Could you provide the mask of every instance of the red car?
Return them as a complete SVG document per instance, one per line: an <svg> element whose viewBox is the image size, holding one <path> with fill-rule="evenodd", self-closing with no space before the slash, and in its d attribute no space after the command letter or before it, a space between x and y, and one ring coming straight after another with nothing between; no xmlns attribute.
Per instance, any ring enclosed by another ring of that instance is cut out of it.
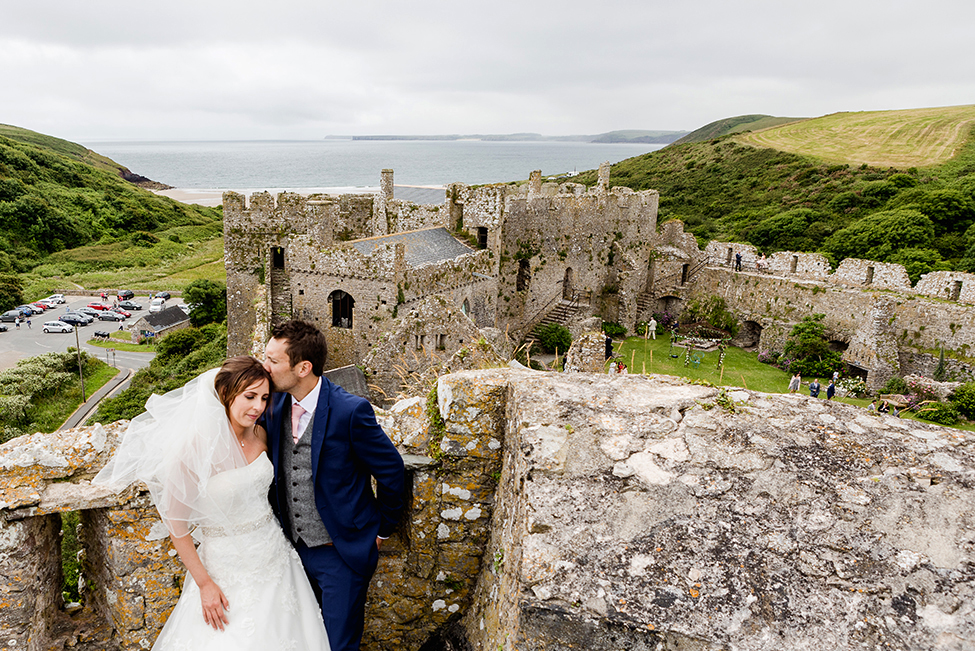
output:
<svg viewBox="0 0 975 651"><path fill-rule="evenodd" d="M131 312L130 312L119 307L111 307L110 310L123 316L127 318L132 316Z"/></svg>
<svg viewBox="0 0 975 651"><path fill-rule="evenodd" d="M98 302L90 302L87 307L100 311L110 309L112 306Z"/></svg>
<svg viewBox="0 0 975 651"><path fill-rule="evenodd" d="M43 303L37 302L38 303L33 303L30 305L35 306L36 306L46 311L51 308L51 306Z"/></svg>

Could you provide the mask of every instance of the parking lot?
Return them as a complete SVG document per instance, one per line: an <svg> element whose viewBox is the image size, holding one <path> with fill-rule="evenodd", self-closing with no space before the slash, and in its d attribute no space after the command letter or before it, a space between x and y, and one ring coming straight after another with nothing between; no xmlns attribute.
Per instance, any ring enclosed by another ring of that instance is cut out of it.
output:
<svg viewBox="0 0 975 651"><path fill-rule="evenodd" d="M22 322L19 331L13 323L3 323L7 328L7 332L0 332L0 369L14 367L18 360L48 352L62 352L76 345L75 333L43 333L43 323L56 320L70 308L75 310L94 301L101 302L99 297L66 295L66 303L31 317L31 328ZM129 310L133 315L122 322L94 320L89 325L77 327L77 334L83 350L117 367L137 369L148 365L155 353L117 352L106 355L106 349L87 345L88 339L92 338L95 331L116 331L121 326L126 327L148 313L149 296L137 296L134 300L144 306L142 311Z"/></svg>

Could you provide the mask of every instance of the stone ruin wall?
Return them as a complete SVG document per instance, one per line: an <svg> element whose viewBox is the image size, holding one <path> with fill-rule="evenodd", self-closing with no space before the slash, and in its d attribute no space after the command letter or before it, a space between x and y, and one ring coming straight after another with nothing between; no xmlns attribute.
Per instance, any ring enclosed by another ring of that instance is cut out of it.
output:
<svg viewBox="0 0 975 651"><path fill-rule="evenodd" d="M615 188L610 192L594 192L584 195L531 196L509 200L504 228L499 275L499 291L507 304L499 306L499 322L513 323L516 329L561 293L567 269L572 268L572 288L591 297L595 307L604 292L618 293L621 312L632 316L636 310L635 298L645 286L650 250L646 244L655 235L658 195L654 190L636 193L624 188ZM531 278L528 292L517 292L519 256L530 253Z"/></svg>
<svg viewBox="0 0 975 651"><path fill-rule="evenodd" d="M831 648L963 649L975 644L975 563L971 542L975 537L975 437L967 432L871 414L856 407L793 395L775 395L686 384L675 378L499 369L446 375L437 381L436 424L423 396L402 401L377 417L392 439L406 456L411 472L409 509L398 532L385 544L369 600L364 650L468 648L473 651L565 649L711 649ZM174 601L181 574L167 540L145 541L157 522L140 493L120 496L93 492L87 481L104 461L124 423L19 438L0 447L4 604L0 614L0 649L46 649L68 644L80 650L146 648ZM60 614L51 568L57 566L55 509L83 511L87 576L94 577L85 611L71 620ZM95 608L111 610L96 617L84 612Z"/></svg>

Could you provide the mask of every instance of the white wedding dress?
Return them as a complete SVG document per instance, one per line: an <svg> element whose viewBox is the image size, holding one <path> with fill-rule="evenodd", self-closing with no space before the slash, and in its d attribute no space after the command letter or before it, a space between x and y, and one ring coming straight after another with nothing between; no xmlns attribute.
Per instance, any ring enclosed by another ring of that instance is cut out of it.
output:
<svg viewBox="0 0 975 651"><path fill-rule="evenodd" d="M153 647L153 651L283 651L330 650L320 610L297 553L286 539L279 523L272 513L267 497L273 474L273 467L265 452L247 466L219 473L210 479L210 491L216 501L225 503L225 512L234 514L235 524L229 527L200 527L193 534L201 542L198 553L210 576L221 589L229 602L227 614L230 623L221 631L208 626L203 619L199 588L187 572L180 598Z"/></svg>

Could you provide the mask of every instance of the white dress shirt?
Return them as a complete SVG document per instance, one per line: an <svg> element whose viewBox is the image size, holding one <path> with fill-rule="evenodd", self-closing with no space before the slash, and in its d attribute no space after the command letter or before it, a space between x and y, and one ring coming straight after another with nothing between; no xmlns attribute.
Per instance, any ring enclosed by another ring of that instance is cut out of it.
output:
<svg viewBox="0 0 975 651"><path fill-rule="evenodd" d="M308 425L311 421L318 403L319 396L322 384L322 379L320 376L316 385L303 399L296 402L306 411L300 417L298 425L298 431L293 434L296 441L300 439ZM294 403L294 398L292 395L292 403Z"/></svg>

